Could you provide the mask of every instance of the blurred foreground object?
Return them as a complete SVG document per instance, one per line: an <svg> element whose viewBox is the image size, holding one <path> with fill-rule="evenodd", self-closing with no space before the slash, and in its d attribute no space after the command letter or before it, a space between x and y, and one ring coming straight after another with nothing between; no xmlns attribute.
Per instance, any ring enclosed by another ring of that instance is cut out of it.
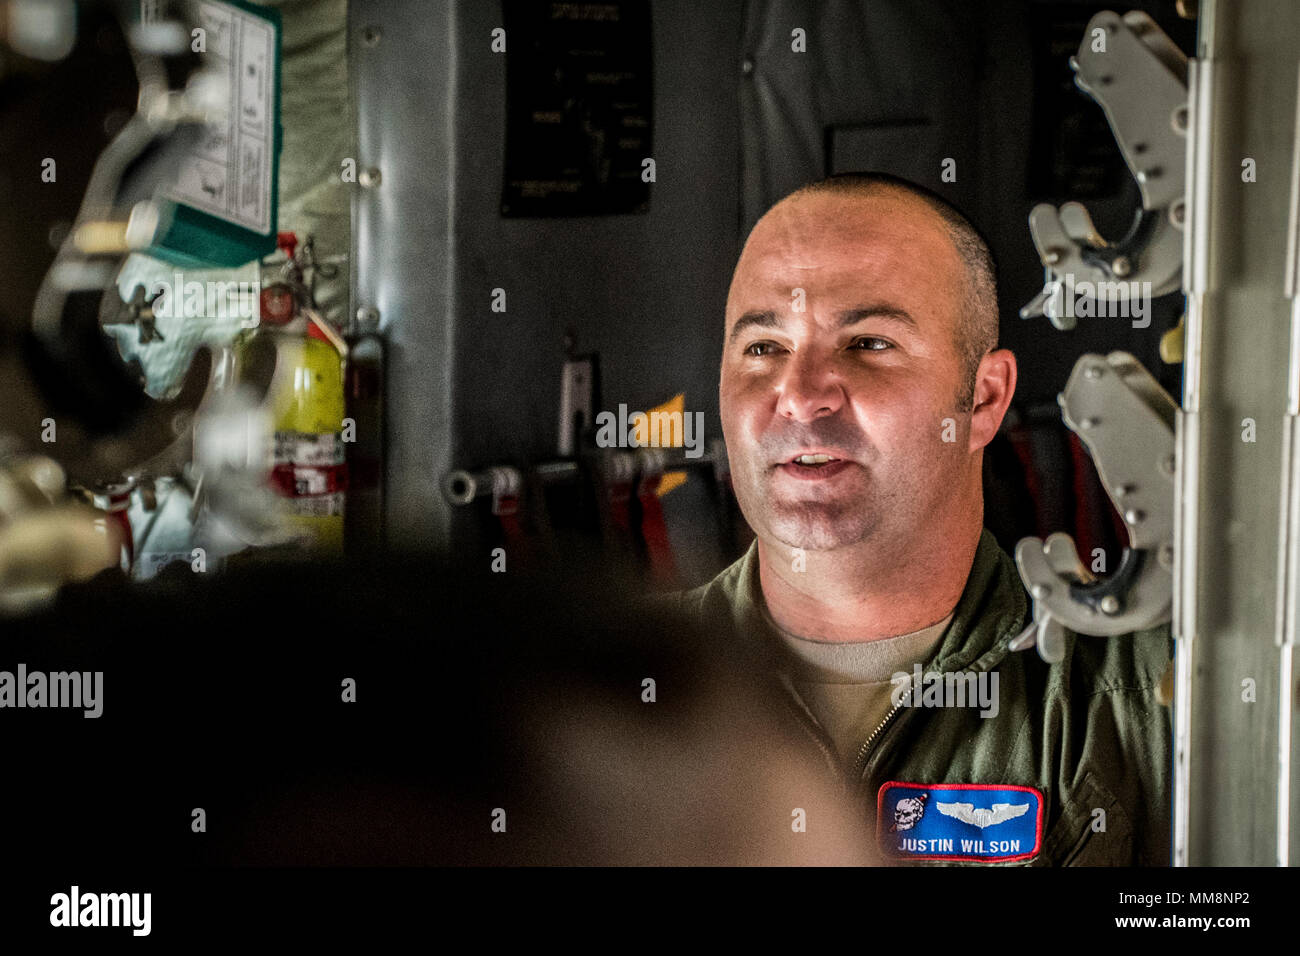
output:
<svg viewBox="0 0 1300 956"><path fill-rule="evenodd" d="M123 591L86 585L66 589L57 606L6 628L7 654L31 666L103 670L113 733L142 741L167 759L140 761L118 785L85 802L83 784L121 762L120 748L88 748L73 762L59 745L94 722L27 709L6 714L23 724L7 755L25 768L32 785L0 792L0 816L21 821L6 847L12 857L107 862L127 853L136 865L661 865L854 864L875 862L860 808L844 797L819 753L783 702L774 678L736 653L725 632L690 626L619 599L632 585L588 562L542 576L486 573L486 563L459 561L456 567L415 556L378 556L362 565L285 563L203 576L173 565L145 585ZM198 806L206 812L207 832L192 833L190 814Z"/></svg>
<svg viewBox="0 0 1300 956"><path fill-rule="evenodd" d="M96 510L73 501L65 495L66 478L57 463L43 456L6 459L0 454L0 612L22 612L49 599L64 582L85 580L118 564L123 541L117 526Z"/></svg>

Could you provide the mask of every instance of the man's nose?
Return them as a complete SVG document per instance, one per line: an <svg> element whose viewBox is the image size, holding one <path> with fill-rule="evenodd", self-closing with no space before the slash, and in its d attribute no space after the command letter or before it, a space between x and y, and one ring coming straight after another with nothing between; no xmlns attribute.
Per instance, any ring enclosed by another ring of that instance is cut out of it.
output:
<svg viewBox="0 0 1300 956"><path fill-rule="evenodd" d="M837 413L846 400L842 381L835 375L830 362L823 357L808 351L796 354L787 364L778 386L779 392L777 411L781 416L800 421L807 421Z"/></svg>

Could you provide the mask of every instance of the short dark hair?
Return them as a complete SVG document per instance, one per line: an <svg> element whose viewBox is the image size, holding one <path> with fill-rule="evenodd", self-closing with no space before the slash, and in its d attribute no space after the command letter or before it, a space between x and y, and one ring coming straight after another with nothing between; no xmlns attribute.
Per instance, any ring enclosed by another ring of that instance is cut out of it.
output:
<svg viewBox="0 0 1300 956"><path fill-rule="evenodd" d="M987 353L997 347L999 329L996 266L989 244L968 218L951 203L931 190L894 175L878 172L844 172L803 186L786 198L821 193L834 193L866 196L890 189L902 191L922 201L942 219L949 237L966 267L967 289L956 323L956 348L963 365L964 378L958 401L959 408L968 411L973 407L978 364Z"/></svg>

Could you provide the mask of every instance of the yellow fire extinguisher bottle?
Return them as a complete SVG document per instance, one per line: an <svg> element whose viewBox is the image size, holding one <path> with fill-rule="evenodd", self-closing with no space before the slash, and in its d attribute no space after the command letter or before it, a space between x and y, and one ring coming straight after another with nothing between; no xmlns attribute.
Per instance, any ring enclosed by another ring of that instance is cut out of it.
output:
<svg viewBox="0 0 1300 956"><path fill-rule="evenodd" d="M290 522L305 532L306 546L335 555L342 555L347 478L343 440L345 402L342 357L314 324L301 317L276 331L278 360L270 396L275 432L275 454L272 481L277 490L289 500ZM306 323L305 333L299 330L299 323Z"/></svg>

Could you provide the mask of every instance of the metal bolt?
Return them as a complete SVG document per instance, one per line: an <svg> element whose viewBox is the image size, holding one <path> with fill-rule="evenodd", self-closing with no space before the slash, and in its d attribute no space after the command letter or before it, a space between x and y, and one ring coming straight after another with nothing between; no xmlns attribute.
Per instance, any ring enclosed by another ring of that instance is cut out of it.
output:
<svg viewBox="0 0 1300 956"><path fill-rule="evenodd" d="M1099 419L1092 417L1081 419L1079 424L1081 429L1085 429L1086 430L1095 428L1100 424Z"/></svg>
<svg viewBox="0 0 1300 956"><path fill-rule="evenodd" d="M1124 517L1126 522L1134 525L1142 523L1145 519L1145 513L1138 509L1128 509L1125 513Z"/></svg>
<svg viewBox="0 0 1300 956"><path fill-rule="evenodd" d="M1047 265L1055 265L1059 263L1063 255L1060 249L1054 248L1050 248L1045 251L1043 258Z"/></svg>
<svg viewBox="0 0 1300 956"><path fill-rule="evenodd" d="M1172 568L1174 553L1173 545L1165 544L1159 548L1157 555L1159 564L1167 569Z"/></svg>
<svg viewBox="0 0 1300 956"><path fill-rule="evenodd" d="M1085 377L1091 380L1096 380L1101 378L1104 373L1104 369L1098 365L1090 365L1085 368L1084 373Z"/></svg>
<svg viewBox="0 0 1300 956"><path fill-rule="evenodd" d="M366 167L361 170L358 176L358 181L363 187L372 188L379 186L382 181L382 174L379 168L375 167Z"/></svg>
<svg viewBox="0 0 1300 956"><path fill-rule="evenodd" d="M1187 105L1180 105L1175 109L1171 115L1171 124L1173 129L1180 134L1184 134L1188 131L1190 114Z"/></svg>
<svg viewBox="0 0 1300 956"><path fill-rule="evenodd" d="M380 313L378 309L372 306L366 306L357 308L356 315L356 320L361 332L378 330L380 319Z"/></svg>
<svg viewBox="0 0 1300 956"><path fill-rule="evenodd" d="M362 38L365 45L373 47L377 45L382 35L380 27L376 25L369 25L364 28L362 32Z"/></svg>
<svg viewBox="0 0 1300 956"><path fill-rule="evenodd" d="M753 59L749 57L747 57L743 60L741 68L744 75L748 76L753 74L755 67Z"/></svg>
<svg viewBox="0 0 1300 956"><path fill-rule="evenodd" d="M1037 584L1032 587L1031 592L1034 599L1039 600L1044 600L1050 596L1051 590L1049 586L1042 584Z"/></svg>
<svg viewBox="0 0 1300 956"><path fill-rule="evenodd" d="M1184 225L1186 216L1186 211L1185 204L1181 199L1172 204L1170 211L1170 220L1176 226L1180 227Z"/></svg>
<svg viewBox="0 0 1300 956"><path fill-rule="evenodd" d="M1176 469L1176 459L1175 455L1167 455L1160 463L1161 470L1170 475L1173 475Z"/></svg>
<svg viewBox="0 0 1300 956"><path fill-rule="evenodd" d="M1135 492L1136 488L1133 484L1121 484L1114 489L1116 497L1125 497Z"/></svg>
<svg viewBox="0 0 1300 956"><path fill-rule="evenodd" d="M1100 608L1104 614L1115 615L1120 609L1120 605L1118 599L1113 595L1105 595L1100 602Z"/></svg>
<svg viewBox="0 0 1300 956"><path fill-rule="evenodd" d="M1127 256L1119 255L1111 263L1111 270L1116 276L1123 277L1131 273L1132 269L1132 265Z"/></svg>

